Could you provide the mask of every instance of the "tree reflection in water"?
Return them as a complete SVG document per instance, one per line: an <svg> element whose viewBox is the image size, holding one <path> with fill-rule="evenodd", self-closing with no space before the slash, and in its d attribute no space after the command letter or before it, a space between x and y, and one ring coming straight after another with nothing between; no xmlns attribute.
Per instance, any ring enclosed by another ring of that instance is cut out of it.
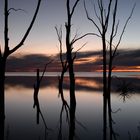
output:
<svg viewBox="0 0 140 140"><path fill-rule="evenodd" d="M39 124L39 119L40 121L39 117L41 116L41 117L43 121L43 123L45 127L45 140L47 139L48 131L52 130L50 129L49 129L47 125L44 117L42 112L40 108L39 100L38 99L38 95L40 87L40 84L44 74L44 72L40 78L39 73L39 69L37 69L36 83L34 85L34 103L33 108L37 107L36 108L36 123Z"/></svg>

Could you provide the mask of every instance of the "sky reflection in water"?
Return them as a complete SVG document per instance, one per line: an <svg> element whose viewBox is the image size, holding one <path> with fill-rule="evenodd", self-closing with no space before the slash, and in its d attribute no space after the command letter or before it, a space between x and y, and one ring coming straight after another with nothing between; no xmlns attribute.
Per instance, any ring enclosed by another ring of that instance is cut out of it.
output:
<svg viewBox="0 0 140 140"><path fill-rule="evenodd" d="M8 77L6 81L7 82L6 87L6 122L5 126L6 130L5 133L9 136L9 140L15 140L20 138L20 140L28 140L35 139L33 140L44 139L45 129L42 121L40 118L40 123L38 126L36 123L36 111L33 107L33 84L35 80L35 77ZM76 96L77 100L76 115L76 121L77 119L76 128L76 136L82 140L87 140L85 139L91 140L95 139L98 140L102 140L102 83L101 85L102 79L98 78L76 78ZM140 133L137 128L139 124L140 120L140 100L139 83L139 79L134 78L130 79L129 80L133 82L133 86L137 88L135 94L129 99L124 102L119 95L120 94L115 92L115 88L113 89L112 98L112 106L113 112L120 108L121 109L118 113L113 113L113 119L115 123L113 126L116 133L119 134L118 140L128 139L128 132L134 137L140 135ZM53 140L57 139L58 133L60 112L62 103L59 97L58 99L57 79L56 77L50 78L44 78L41 89L40 88L39 97L40 107L45 119L48 126L53 131L48 132L48 137ZM65 114L63 117L63 135L67 140L68 134L68 125L66 122ZM64 91L65 98L69 101L69 95L67 82L68 78L65 78ZM79 125L79 121L83 126Z"/></svg>

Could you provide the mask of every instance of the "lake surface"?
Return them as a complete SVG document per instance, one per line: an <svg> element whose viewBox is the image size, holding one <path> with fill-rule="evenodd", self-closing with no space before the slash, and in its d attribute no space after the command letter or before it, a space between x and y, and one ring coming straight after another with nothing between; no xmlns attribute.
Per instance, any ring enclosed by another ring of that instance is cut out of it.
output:
<svg viewBox="0 0 140 140"><path fill-rule="evenodd" d="M140 78L140 73L138 72L112 72L112 76L125 77L135 77L139 78L138 77ZM102 77L102 72L75 72L75 76L78 77ZM28 77L32 77L36 76L36 72L6 72L6 76L21 76ZM45 72L44 76L49 77L53 77L60 76L61 72ZM68 73L65 73L66 78L68 75ZM40 74L42 74L41 72Z"/></svg>
<svg viewBox="0 0 140 140"><path fill-rule="evenodd" d="M62 106L62 102L60 98L58 98L58 77L59 73L46 73L46 74L42 81L39 93L39 98L40 108L46 123L49 130L45 130L45 126L41 117L38 125L36 122L36 109L32 107L34 103L33 96L34 91L33 86L35 82L35 73L7 73L6 82L6 98L5 102L6 108L5 133L6 140L45 140L43 139L52 140L57 140L58 138L60 127L60 115ZM102 80L101 73L76 73L76 88L75 92L77 101L76 110L75 135L75 139L86 140L103 140L103 103L102 84ZM113 127L114 131L117 135L117 140L127 140L131 137L132 140L135 140L135 138L140 138L140 73L113 73L114 77L112 83L112 111L120 110L116 113L112 113L114 122ZM117 90L122 83L129 83L129 87L133 89L133 94L129 94L128 98L124 99ZM69 133L69 128L68 123L66 120L66 114L64 111L62 122L62 133L63 139L67 140ZM69 88L68 79L69 78L65 77L64 86L64 96L69 104Z"/></svg>

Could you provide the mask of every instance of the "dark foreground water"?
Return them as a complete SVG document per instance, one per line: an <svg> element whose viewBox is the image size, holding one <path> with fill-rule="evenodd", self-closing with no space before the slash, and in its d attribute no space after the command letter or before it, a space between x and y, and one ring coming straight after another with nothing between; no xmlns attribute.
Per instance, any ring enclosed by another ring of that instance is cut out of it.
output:
<svg viewBox="0 0 140 140"><path fill-rule="evenodd" d="M36 111L33 107L34 102L33 97L34 90L33 85L35 81L35 77L30 75L26 76L11 75L6 78L6 98L5 102L6 108L5 133L5 139L8 140L57 140L60 133L60 124L62 124L62 135L64 140L68 140L69 130L69 125L66 118L66 114L64 111L62 121L60 121L60 116L62 105L61 99L58 96L58 77L44 77L41 86L39 94L39 98L40 108L46 123L49 130L45 130L45 125L40 115L40 118L39 124L36 123ZM139 73L132 73L127 75L118 77L113 79L112 90L112 110L115 111L119 109L119 111L115 113L112 113L113 117L113 128L118 140L135 140L140 138L140 77ZM77 102L76 111L76 118L75 125L76 123L75 135L74 139L85 140L103 140L103 105L102 82L102 78L97 76L93 77L87 76L86 78L86 73L83 73L83 76L78 76L76 79L76 90L75 90ZM115 92L120 88L122 84L128 85L133 91L131 95L129 92L124 96L120 96L121 91ZM68 80L66 76L64 84L64 94L69 104L69 89Z"/></svg>

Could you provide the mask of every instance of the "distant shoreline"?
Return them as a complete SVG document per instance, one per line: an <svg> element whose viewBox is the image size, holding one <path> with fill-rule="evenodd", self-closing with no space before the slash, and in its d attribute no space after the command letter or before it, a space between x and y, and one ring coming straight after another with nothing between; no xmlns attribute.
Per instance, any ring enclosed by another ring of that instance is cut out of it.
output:
<svg viewBox="0 0 140 140"><path fill-rule="evenodd" d="M78 77L102 77L102 72L75 72L75 76ZM34 77L36 76L36 72L6 72L6 75L7 77L12 76L19 76L30 77ZM140 77L140 72L114 72L113 71L112 76L125 77ZM56 77L60 76L61 72L45 72L44 76L47 77ZM65 75L67 77L68 75L68 71ZM40 76L42 73L41 71Z"/></svg>

